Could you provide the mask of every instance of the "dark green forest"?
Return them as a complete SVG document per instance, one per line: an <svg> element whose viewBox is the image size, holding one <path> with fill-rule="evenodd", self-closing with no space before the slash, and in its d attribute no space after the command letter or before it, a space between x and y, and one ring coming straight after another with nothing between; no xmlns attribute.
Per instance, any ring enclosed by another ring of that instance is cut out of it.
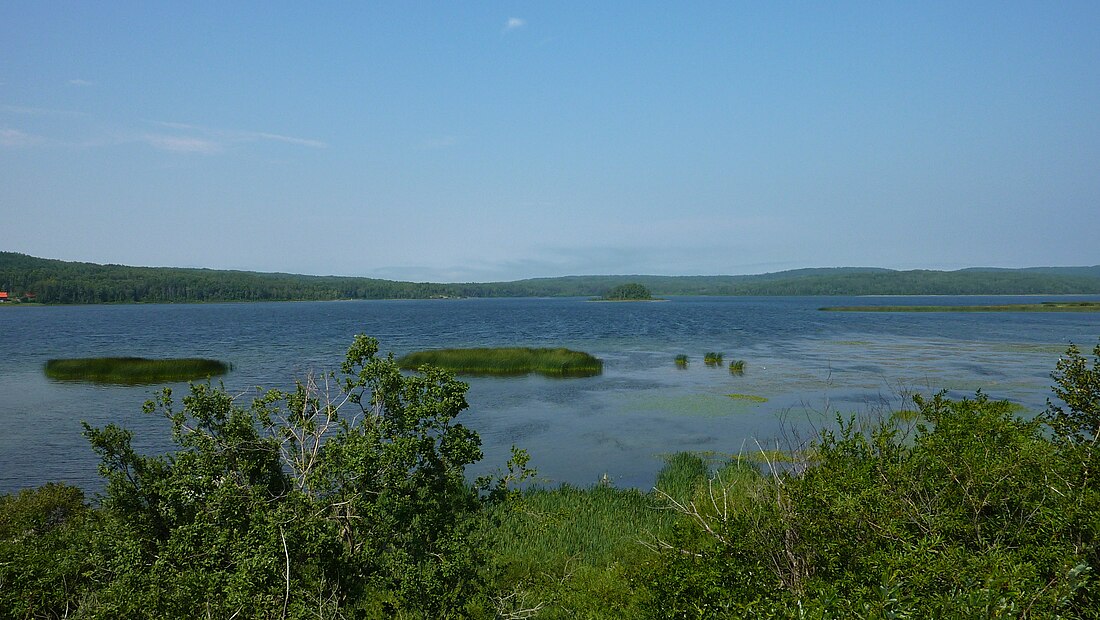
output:
<svg viewBox="0 0 1100 620"><path fill-rule="evenodd" d="M170 420L176 451L165 455L143 455L132 446L133 432L117 426L84 427L90 446L101 458L104 492L89 500L80 489L56 483L0 497L0 618L586 618L737 619L1100 618L1100 344L1089 358L1072 345L1057 364L1047 410L1021 418L1010 403L974 398L916 397L908 414L839 415L836 424L782 456L763 450L757 455L674 454L648 491L615 488L605 477L589 488L529 486L528 455L518 449L496 475L470 481L464 469L482 458L479 435L461 424L468 386L444 371L425 366L415 374L402 373L392 356L379 356L377 341L360 335L351 346L340 373L303 378L294 390L263 392L247 403L210 384L195 384L179 402L165 389L144 411Z"/></svg>
<svg viewBox="0 0 1100 620"><path fill-rule="evenodd" d="M356 277L302 275L202 269L105 265L37 258L18 253L0 252L0 288L17 300L32 295L35 302L55 304L136 303L170 303L240 301L371 299L421 299L455 297L516 297L601 296L614 287L636 282L655 295L893 295L1100 294L1100 266L1084 267L1009 269L967 269L955 271L899 271L869 268L805 269L758 275L732 276L573 276L484 283L418 283Z"/></svg>

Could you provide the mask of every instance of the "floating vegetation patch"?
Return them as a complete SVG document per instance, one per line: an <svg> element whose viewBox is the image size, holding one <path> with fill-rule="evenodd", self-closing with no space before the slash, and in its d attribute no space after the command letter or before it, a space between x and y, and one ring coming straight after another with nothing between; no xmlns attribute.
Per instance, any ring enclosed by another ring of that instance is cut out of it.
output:
<svg viewBox="0 0 1100 620"><path fill-rule="evenodd" d="M675 357L675 363L677 367L682 368L686 368L688 364L688 356L684 354L680 354Z"/></svg>
<svg viewBox="0 0 1100 620"><path fill-rule="evenodd" d="M1034 304L972 305L945 306L941 305L885 306L844 306L820 307L820 311L849 312L1100 312L1100 302L1082 301L1070 302L1045 302Z"/></svg>
<svg viewBox="0 0 1100 620"><path fill-rule="evenodd" d="M738 401L756 403L763 403L769 400L765 397L755 395L734 393L726 395L730 398Z"/></svg>
<svg viewBox="0 0 1100 620"><path fill-rule="evenodd" d="M536 373L552 377L587 377L599 375L602 371L602 361L587 353L561 348L532 348L511 347L507 348L479 348L431 350L411 353L399 359L398 364L403 369L415 369L425 365L440 367L461 374L499 376L512 376Z"/></svg>
<svg viewBox="0 0 1100 620"><path fill-rule="evenodd" d="M1061 355L1065 350L1065 344L1044 344L1022 343L988 343L989 349L993 351L1017 353L1025 353L1046 354Z"/></svg>
<svg viewBox="0 0 1100 620"><path fill-rule="evenodd" d="M704 363L708 366L714 367L717 366L721 366L723 363L723 354L715 352L707 352L704 356Z"/></svg>
<svg viewBox="0 0 1100 620"><path fill-rule="evenodd" d="M731 362L729 366L730 373L734 375L744 375L745 361L743 360L737 360Z"/></svg>
<svg viewBox="0 0 1100 620"><path fill-rule="evenodd" d="M85 358L51 359L44 366L46 376L54 380L129 385L143 385L204 379L224 374L231 369L230 365L217 360L193 358L152 359L136 357L107 357L103 358Z"/></svg>

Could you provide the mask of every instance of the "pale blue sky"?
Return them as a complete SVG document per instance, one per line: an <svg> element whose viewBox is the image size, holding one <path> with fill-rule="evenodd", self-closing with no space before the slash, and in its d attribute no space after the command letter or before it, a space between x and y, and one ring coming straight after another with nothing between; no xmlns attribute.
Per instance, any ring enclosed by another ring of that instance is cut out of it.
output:
<svg viewBox="0 0 1100 620"><path fill-rule="evenodd" d="M813 266L869 266L950 269L966 267L1100 264L1100 2L962 2L545 3L0 2L0 249L65 260L370 276L416 280L494 280L574 274L743 274Z"/></svg>

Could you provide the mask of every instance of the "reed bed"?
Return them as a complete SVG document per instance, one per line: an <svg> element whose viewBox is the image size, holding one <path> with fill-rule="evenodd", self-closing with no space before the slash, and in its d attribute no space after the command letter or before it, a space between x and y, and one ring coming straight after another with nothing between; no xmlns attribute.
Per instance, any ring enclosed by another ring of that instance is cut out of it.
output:
<svg viewBox="0 0 1100 620"><path fill-rule="evenodd" d="M104 357L100 358L80 358L52 359L46 362L44 369L47 378L63 381L80 381L98 383L126 385L143 385L186 381L209 378L227 373L232 366L218 360L195 358L152 359L137 357Z"/></svg>
<svg viewBox="0 0 1100 620"><path fill-rule="evenodd" d="M536 373L553 377L588 377L598 375L602 372L602 361L587 353L561 348L480 348L431 350L411 353L400 358L397 362L402 369L416 369L425 365L440 367L459 374L501 376L510 376Z"/></svg>
<svg viewBox="0 0 1100 620"><path fill-rule="evenodd" d="M675 364L680 368L686 368L688 364L688 356L684 354L680 354L675 356Z"/></svg>
<svg viewBox="0 0 1100 620"><path fill-rule="evenodd" d="M745 361L743 360L730 361L729 367L730 373L734 375L741 375L744 373L745 365Z"/></svg>
<svg viewBox="0 0 1100 620"><path fill-rule="evenodd" d="M715 352L707 352L704 356L704 363L708 366L714 367L723 365L723 354Z"/></svg>

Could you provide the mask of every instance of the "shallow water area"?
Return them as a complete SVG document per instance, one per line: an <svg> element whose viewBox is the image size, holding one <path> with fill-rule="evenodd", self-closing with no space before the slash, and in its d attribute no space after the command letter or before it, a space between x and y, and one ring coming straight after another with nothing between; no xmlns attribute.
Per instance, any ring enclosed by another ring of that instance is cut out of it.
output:
<svg viewBox="0 0 1100 620"><path fill-rule="evenodd" d="M337 369L355 333L378 337L381 349L400 355L419 349L451 347L565 347L591 353L604 360L603 373L597 377L558 379L537 376L468 378L470 409L457 420L480 432L486 457L470 474L489 472L503 465L513 444L529 450L542 483L591 484L605 474L618 486L650 487L663 456L683 449L735 454L789 436L792 425L803 435L833 422L836 413L886 411L905 408L904 394L948 389L957 398L981 389L992 397L1012 400L1031 413L1041 410L1050 394L1050 372L1070 341L1090 351L1100 335L1100 315L1087 313L834 313L817 311L822 306L874 303L881 305L1015 303L1055 300L1100 300L1098 296L818 298L674 297L660 304L593 304L579 298L320 302L238 304L22 307L0 311L0 472L0 493L60 480L98 491L97 460L81 434L81 420L98 427L113 422L134 430L137 449L160 453L172 448L164 419L141 414L141 404L159 388L56 383L46 379L41 368L48 358L98 356L207 357L231 362L234 370L220 379L230 391L247 399L256 387L288 387L307 371ZM702 363L706 351L722 352L725 361L746 360L743 376ZM765 397L766 403L728 398L733 393ZM678 353L689 357L686 369L674 365ZM177 398L186 393L186 384L173 384Z"/></svg>

